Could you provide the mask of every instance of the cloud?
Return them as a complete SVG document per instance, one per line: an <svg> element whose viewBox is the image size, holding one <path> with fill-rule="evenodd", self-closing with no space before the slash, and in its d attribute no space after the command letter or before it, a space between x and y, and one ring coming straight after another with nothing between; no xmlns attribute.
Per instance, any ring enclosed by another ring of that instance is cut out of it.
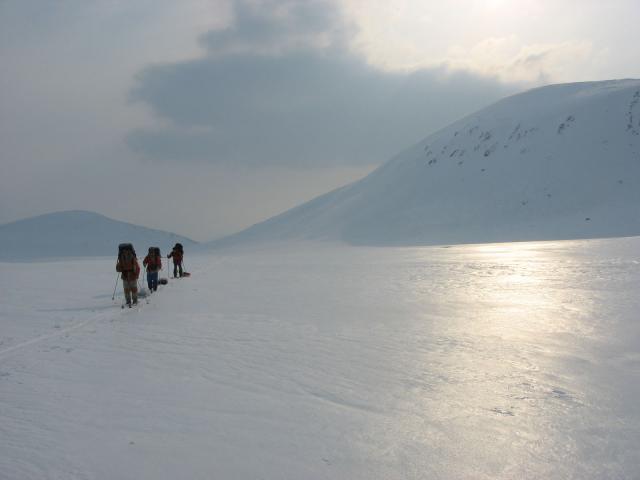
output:
<svg viewBox="0 0 640 480"><path fill-rule="evenodd" d="M572 80L571 72L578 70L580 66L589 62L594 58L594 49L591 43L587 41L569 41L557 43L537 43L525 44L515 34L508 37L493 37L482 40L469 49L464 49L460 47L453 47L449 48L447 64L454 69L461 69L476 72L481 75L498 78L505 82L538 83L550 81L560 82Z"/></svg>
<svg viewBox="0 0 640 480"><path fill-rule="evenodd" d="M305 48L320 48L344 44L353 34L356 28L345 20L332 0L309 0L302 2L295 0L264 0L259 3L243 1L234 3L235 20L228 28L213 30L201 36L200 41L210 54L236 54L244 52L278 53L283 51Z"/></svg>
<svg viewBox="0 0 640 480"><path fill-rule="evenodd" d="M198 161L224 165L257 166L318 167L377 164L434 130L514 90L500 82L461 71L452 72L443 67L406 72L388 72L375 67L348 47L355 30L344 18L336 4L325 0L304 2L267 0L262 2L237 1L234 22L226 28L211 31L200 38L207 54L191 61L151 66L141 72L130 95L132 101L145 103L166 124L163 128L135 130L126 139L131 149L155 160L170 161Z"/></svg>

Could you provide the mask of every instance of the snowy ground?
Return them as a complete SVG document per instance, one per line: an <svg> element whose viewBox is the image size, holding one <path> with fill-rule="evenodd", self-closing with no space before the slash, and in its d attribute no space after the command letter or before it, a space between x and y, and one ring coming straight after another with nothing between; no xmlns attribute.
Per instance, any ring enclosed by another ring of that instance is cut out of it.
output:
<svg viewBox="0 0 640 480"><path fill-rule="evenodd" d="M139 310L123 311L111 301L115 276L113 259L0 265L0 479L486 479L630 479L640 477L636 454L640 449L640 238L615 240L510 244L440 248L320 248L186 256L193 278L171 282Z"/></svg>

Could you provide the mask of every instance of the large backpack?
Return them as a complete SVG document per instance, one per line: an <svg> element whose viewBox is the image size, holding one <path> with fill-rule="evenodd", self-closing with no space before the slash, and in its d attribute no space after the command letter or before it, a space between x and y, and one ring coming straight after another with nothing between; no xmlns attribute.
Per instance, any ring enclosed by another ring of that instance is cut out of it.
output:
<svg viewBox="0 0 640 480"><path fill-rule="evenodd" d="M135 270L135 263L136 255L134 247L131 243L121 243L118 248L118 258L120 266L122 272L131 272Z"/></svg>

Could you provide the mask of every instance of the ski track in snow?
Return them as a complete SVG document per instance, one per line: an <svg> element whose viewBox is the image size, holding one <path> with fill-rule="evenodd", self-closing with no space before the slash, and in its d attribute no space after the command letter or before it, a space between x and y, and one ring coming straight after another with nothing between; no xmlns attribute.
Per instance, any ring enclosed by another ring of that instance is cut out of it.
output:
<svg viewBox="0 0 640 480"><path fill-rule="evenodd" d="M108 320L112 322L117 318L119 314L123 314L130 310L123 310L120 303L116 304L114 303L113 307L114 313L106 314L100 314L93 316L86 320L68 327L62 328L58 328L56 332L39 336L35 338L24 341L7 348L0 350L0 360L22 349L50 340L66 336L71 332L78 330L101 321ZM137 311L137 309L142 308L142 304L138 307L134 307L131 311ZM143 298L142 303L146 302Z"/></svg>
<svg viewBox="0 0 640 480"><path fill-rule="evenodd" d="M196 265L192 278L172 281L137 310L110 309L114 262L103 260L3 265L0 341L8 342L0 352L0 478L130 479L219 478L318 479L386 479L635 478L640 474L634 457L640 446L640 353L638 252L640 239L631 239L396 249L324 248L189 257L189 266ZM38 284L38 279L56 274L56 284Z"/></svg>
<svg viewBox="0 0 640 480"><path fill-rule="evenodd" d="M22 349L42 342L48 340L63 336L68 333L82 328L103 318L103 316L99 316L83 322L82 322L73 326L62 329L55 333L40 336L36 338L25 341L13 346L0 351L0 360L12 353Z"/></svg>

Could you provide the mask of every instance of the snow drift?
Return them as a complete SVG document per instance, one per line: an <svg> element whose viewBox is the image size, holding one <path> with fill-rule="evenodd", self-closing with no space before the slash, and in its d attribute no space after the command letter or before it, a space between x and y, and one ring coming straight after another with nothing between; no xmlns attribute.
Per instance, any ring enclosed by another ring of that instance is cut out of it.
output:
<svg viewBox="0 0 640 480"><path fill-rule="evenodd" d="M176 234L147 228L111 219L93 212L81 211L65 211L33 217L0 226L0 260L21 260L56 257L113 256L117 254L118 243L126 242L133 243L139 254L145 252L149 246L158 246L164 251L178 241L187 246L195 245L194 241Z"/></svg>
<svg viewBox="0 0 640 480"><path fill-rule="evenodd" d="M435 133L400 154L362 180L324 195L237 234L211 244L216 246L279 240L320 240L343 241L354 244L429 244L628 236L640 234L640 79L546 86L506 98Z"/></svg>

